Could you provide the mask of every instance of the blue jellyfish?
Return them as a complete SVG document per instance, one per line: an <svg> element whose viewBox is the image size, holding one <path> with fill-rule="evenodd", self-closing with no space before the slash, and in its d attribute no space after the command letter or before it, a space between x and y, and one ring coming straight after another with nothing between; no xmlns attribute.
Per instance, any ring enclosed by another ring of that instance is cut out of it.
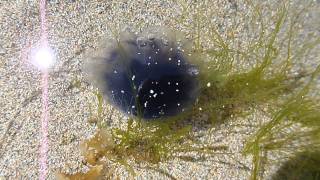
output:
<svg viewBox="0 0 320 180"><path fill-rule="evenodd" d="M90 78L100 90L109 102L123 112L130 115L137 116L143 119L151 119L164 118L174 116L190 108L197 98L199 86L197 78L198 70L196 66L192 64L186 49L186 42L178 39L177 33L158 29L153 31L146 31L138 35L124 33L120 36L120 40L109 40L99 54L94 57L89 59L85 65L86 71Z"/></svg>

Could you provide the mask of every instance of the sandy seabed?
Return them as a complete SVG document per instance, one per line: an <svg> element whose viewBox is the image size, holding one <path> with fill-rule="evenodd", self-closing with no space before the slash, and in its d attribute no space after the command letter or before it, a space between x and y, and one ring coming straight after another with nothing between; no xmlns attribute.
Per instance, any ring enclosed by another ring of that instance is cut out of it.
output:
<svg viewBox="0 0 320 180"><path fill-rule="evenodd" d="M81 70L82 65L87 53L97 49L101 39L111 36L114 31L129 28L139 32L139 27L162 26L172 27L183 32L188 32L188 24L177 24L173 19L182 13L182 9L176 1L148 0L138 0L134 1L114 0L107 1L99 0L71 0L65 1L47 0L47 20L50 46L55 50L56 62L49 76L49 126L48 179L55 179L55 172L73 173L88 170L79 151L79 143L83 140L93 136L97 127L87 122L90 116L89 106L97 103L93 88L85 79ZM0 108L0 178L9 179L37 179L39 175L39 157L40 137L39 133L42 109L41 96L41 73L28 63L30 49L40 41L40 24L39 1L16 0L10 1L0 0ZM174 159L158 165L178 179L241 179L246 179L250 178L251 157L245 157L241 153L245 139L254 131L254 127L240 126L234 124L245 124L249 121L254 123L259 115L253 115L244 119L238 119L223 125L207 136L206 131L199 131L202 141L215 145L227 145L230 155L219 155L200 162L185 162L178 159ZM239 43L246 43L245 29L247 19L252 13L243 1L218 0L210 3L212 22L217 24L222 35L227 36L229 32L227 27L235 27L232 32L239 35ZM158 172L136 167L137 179L167 179L168 177ZM123 180L129 175L122 166L116 171ZM127 123L116 119L110 124L114 126L120 126ZM81 82L79 88L72 86L77 81ZM273 4L269 0L266 4Z"/></svg>

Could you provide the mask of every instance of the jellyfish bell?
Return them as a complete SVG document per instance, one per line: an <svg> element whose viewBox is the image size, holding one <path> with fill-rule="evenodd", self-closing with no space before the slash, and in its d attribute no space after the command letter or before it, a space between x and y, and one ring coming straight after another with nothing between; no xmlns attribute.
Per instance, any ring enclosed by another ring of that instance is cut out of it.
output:
<svg viewBox="0 0 320 180"><path fill-rule="evenodd" d="M164 118L174 116L182 112L191 107L198 95L198 90L197 67L194 65L186 54L190 54L189 42L181 38L182 36L176 32L168 30L164 28L159 28L155 29L149 29L137 35L128 33L121 33L119 40L109 40L98 54L97 53L86 61L84 68L88 78L91 81L98 87L108 101L120 110L127 114L140 117L144 119L149 119Z"/></svg>

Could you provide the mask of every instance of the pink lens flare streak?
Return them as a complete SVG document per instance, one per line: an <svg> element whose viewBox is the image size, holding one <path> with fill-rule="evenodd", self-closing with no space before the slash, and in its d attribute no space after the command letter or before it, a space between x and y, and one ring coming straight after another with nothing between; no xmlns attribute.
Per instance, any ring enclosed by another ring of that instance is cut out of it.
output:
<svg viewBox="0 0 320 180"><path fill-rule="evenodd" d="M43 71L42 74L42 81L41 79L42 85L42 103L43 109L42 107L41 127L41 135L40 142L41 140L40 153L40 175L39 179L41 180L45 180L47 175L48 168L47 165L47 161L48 143L48 122L49 118L48 99L48 71Z"/></svg>
<svg viewBox="0 0 320 180"><path fill-rule="evenodd" d="M49 119L48 98L48 84L49 74L47 69L46 69L42 71L42 77L41 81L42 89L42 102L43 110L42 108L41 127L40 148L40 160L39 179L41 180L45 180L47 176L48 168L47 159L47 155L49 147L48 138L48 123ZM41 39L40 46L47 47L48 47L47 27L46 16L46 0L40 0L40 4L41 32Z"/></svg>
<svg viewBox="0 0 320 180"><path fill-rule="evenodd" d="M40 10L41 26L41 43L45 44L43 45L48 45L47 27L46 12L46 0L40 0Z"/></svg>

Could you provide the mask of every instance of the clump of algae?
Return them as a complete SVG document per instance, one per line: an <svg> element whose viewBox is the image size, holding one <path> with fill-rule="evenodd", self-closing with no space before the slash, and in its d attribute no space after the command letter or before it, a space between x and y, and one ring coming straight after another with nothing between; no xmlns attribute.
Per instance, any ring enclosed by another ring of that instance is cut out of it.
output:
<svg viewBox="0 0 320 180"><path fill-rule="evenodd" d="M305 71L294 71L295 66L314 48L320 44L320 38L306 40L301 47L296 44L298 34L296 30L303 14L308 11L307 6L300 10L289 6L290 1L284 1L280 3L275 14L266 22L263 18L263 7L248 0L247 4L253 9L252 26L258 24L258 28L254 30L257 34L257 38L253 39L246 47L232 47L233 36L223 37L204 14L208 14L205 2L199 2L194 5L190 5L186 2L178 1L183 9L181 17L177 18L178 23L183 24L186 16L192 15L194 24L186 26L191 29L190 37L194 43L193 54L200 69L199 81L201 85L200 96L198 100L191 109L175 117L164 120L146 122L138 118L129 118L126 128L108 128L104 122L102 99L101 94L96 93L98 100L98 114L93 118L100 128L94 138L85 141L82 146L82 152L87 162L94 167L86 174L64 175L70 179L81 177L89 179L93 177L105 177L106 171L99 170L106 165L102 159L106 158L111 161L125 166L131 174L135 174L129 162L146 163L151 166L178 156L185 160L191 159L178 153L194 152L213 155L220 150L226 149L229 147L210 147L203 144L198 144L193 134L193 126L192 121L202 114L207 114L209 118L208 124L214 127L219 124L224 123L232 117L242 117L252 113L252 109L260 111L270 120L261 124L255 134L247 140L243 153L252 156L252 179L263 179L263 166L268 163L267 152L288 152L294 155L304 153L309 148L320 150L320 126L319 97L315 92L320 67ZM237 62L249 62L254 65L243 67ZM212 42L212 46L206 47L204 39L208 39ZM208 26L209 31L205 32L202 30L203 26ZM313 167L315 161L310 161L310 165L303 168ZM168 173L163 173L171 177Z"/></svg>
<svg viewBox="0 0 320 180"><path fill-rule="evenodd" d="M64 180L84 180L93 179L97 179L101 178L102 170L103 170L103 166L101 165L93 167L87 172L85 173L78 173L73 175L69 175L61 174L60 173L56 175L57 179Z"/></svg>

